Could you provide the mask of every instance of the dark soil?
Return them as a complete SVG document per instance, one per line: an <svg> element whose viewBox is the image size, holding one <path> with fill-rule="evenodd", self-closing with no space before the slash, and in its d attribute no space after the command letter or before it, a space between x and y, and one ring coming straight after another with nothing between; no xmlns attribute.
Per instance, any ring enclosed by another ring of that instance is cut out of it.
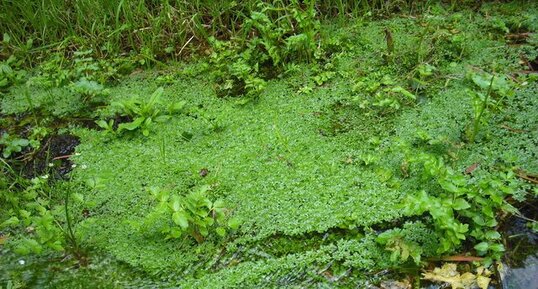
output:
<svg viewBox="0 0 538 289"><path fill-rule="evenodd" d="M74 152L76 147L80 142L78 137L71 135L52 135L44 140L41 147L34 156L31 161L28 161L25 167L25 172L28 178L49 173L53 178L64 178L66 174L70 172L72 168L72 164L69 158ZM54 164L51 167L50 164Z"/></svg>

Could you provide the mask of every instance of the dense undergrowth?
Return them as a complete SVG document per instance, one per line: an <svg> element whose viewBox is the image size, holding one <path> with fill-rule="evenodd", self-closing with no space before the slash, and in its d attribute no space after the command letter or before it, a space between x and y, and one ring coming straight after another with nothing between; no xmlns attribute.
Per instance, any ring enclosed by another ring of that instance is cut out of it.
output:
<svg viewBox="0 0 538 289"><path fill-rule="evenodd" d="M380 270L422 266L435 259L456 255L488 266L503 257L505 238L498 229L507 215L524 217L517 208L527 200L537 197L538 148L537 83L536 73L538 6L525 2L472 5L441 4L389 6L380 1L289 2L197 2L164 2L157 6L146 1L77 1L72 8L62 1L41 2L8 2L0 26L4 31L0 72L1 106L0 249L8 272L0 271L0 285L26 287L32 278L13 269L14 254L24 255L27 261L70 256L69 265L90 266L96 251L111 256L150 278L150 286L200 288L308 287L312 286L363 287L382 278ZM187 52L208 52L185 63L172 62ZM74 287L60 276L55 286ZM385 19L371 19L391 12L395 14ZM103 288L126 285L103 283ZM535 220L527 220L530 227L537 228Z"/></svg>

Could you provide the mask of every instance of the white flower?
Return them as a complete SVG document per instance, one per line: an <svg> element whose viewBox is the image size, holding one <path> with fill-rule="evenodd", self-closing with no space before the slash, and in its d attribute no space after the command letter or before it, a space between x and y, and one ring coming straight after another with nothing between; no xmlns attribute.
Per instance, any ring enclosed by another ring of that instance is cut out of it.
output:
<svg viewBox="0 0 538 289"><path fill-rule="evenodd" d="M73 165L70 167L74 168L78 165L74 164L71 164Z"/></svg>
<svg viewBox="0 0 538 289"><path fill-rule="evenodd" d="M21 259L17 262L21 265L24 265L25 264L25 260Z"/></svg>

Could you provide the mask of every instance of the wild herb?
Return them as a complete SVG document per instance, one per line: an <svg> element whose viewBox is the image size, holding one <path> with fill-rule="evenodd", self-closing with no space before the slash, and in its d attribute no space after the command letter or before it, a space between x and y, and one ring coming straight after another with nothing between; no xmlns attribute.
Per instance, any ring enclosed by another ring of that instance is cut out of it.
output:
<svg viewBox="0 0 538 289"><path fill-rule="evenodd" d="M17 153L21 152L23 148L28 146L29 144L30 146L30 141L28 139L20 138L19 138L15 136L11 136L7 133L4 133L0 138L0 146L3 146L2 153L3 157L5 158L9 158L13 153Z"/></svg>
<svg viewBox="0 0 538 289"><path fill-rule="evenodd" d="M231 219L226 223L227 210L222 200L212 201L206 196L211 186L203 186L184 195L182 194L173 193L155 188L150 189L150 193L158 203L153 213L148 216L146 221L154 225L158 226L160 232L166 235L166 239L175 238L180 238L184 233L194 238L198 243L202 243L211 231L222 237L226 235L227 230L236 230L239 224L236 219ZM156 224L156 221L161 220L164 215L164 220Z"/></svg>
<svg viewBox="0 0 538 289"><path fill-rule="evenodd" d="M414 241L406 240L404 235L401 229L393 229L382 233L375 239L379 244L384 245L387 250L392 252L390 258L392 262L402 261L403 262L407 261L410 256L416 264L420 264L421 258L423 251L420 245Z"/></svg>
<svg viewBox="0 0 538 289"><path fill-rule="evenodd" d="M26 71L20 68L22 62L18 60L15 56L11 55L8 59L0 62L0 91L6 90L6 89L15 84L21 83L25 80L27 73Z"/></svg>
<svg viewBox="0 0 538 289"><path fill-rule="evenodd" d="M504 247L501 242L501 236L496 229L498 222L498 212L514 213L518 212L506 199L515 194L518 188L514 175L511 171L492 174L480 179L470 179L462 174L454 171L447 165L441 157L425 153L420 154L407 158L408 162L417 166L417 172L421 177L421 181L425 183L433 182L433 186L421 190L414 195L409 196L405 202L404 211L406 215L421 215L427 212L431 217L440 241L437 254L451 252L459 247L466 240L474 243L477 253L482 256L487 256L489 260L501 258Z"/></svg>
<svg viewBox="0 0 538 289"><path fill-rule="evenodd" d="M381 79L377 79L377 73L371 76L362 78L356 82L352 89L355 94L352 99L353 103L358 104L360 108L366 110L371 113L373 112L378 113L383 115L399 111L404 104L409 105L415 103L416 97L414 94L403 87L397 84L395 80L388 75L384 75Z"/></svg>
<svg viewBox="0 0 538 289"><path fill-rule="evenodd" d="M92 49L73 52L71 60L62 53L52 53L39 67L37 75L30 77L28 84L32 86L36 86L48 88L70 86L78 93L96 93L103 90L100 86L107 84L120 79L122 75L130 73L136 65L128 58L101 59L99 60L94 57L95 53Z"/></svg>
<svg viewBox="0 0 538 289"><path fill-rule="evenodd" d="M55 192L49 184L48 175L33 178L30 182L24 182L25 187L24 190L15 194L7 194L11 196L8 200L11 207L7 212L7 219L0 223L0 228L10 231L17 232L24 232L10 240L9 244L16 253L23 255L44 253L48 250L72 252L77 258L81 257L81 250L78 238L75 234L73 220L70 215L70 200L72 199L79 203L83 202L83 196L66 190L62 198L64 203L63 205L54 205Z"/></svg>
<svg viewBox="0 0 538 289"><path fill-rule="evenodd" d="M212 37L208 38L214 50L210 58L212 76L218 96L239 96L244 95L248 98L256 98L266 88L266 79L279 74L283 69L286 63L299 60L308 61L312 59L317 48L316 39L319 28L319 21L315 19L314 1L310 1L305 10L297 3L283 8L274 6L266 2L259 2L258 11L253 11L248 19L244 21L243 36L242 41L220 41Z"/></svg>
<svg viewBox="0 0 538 289"><path fill-rule="evenodd" d="M473 121L471 127L468 128L467 132L467 136L470 142L474 142L476 137L483 126L487 125L490 114L500 109L505 98L513 97L514 93L512 88L513 84L507 80L505 76L498 76L485 73L473 72L472 71L468 73L468 78L470 79L477 89L468 89L467 92L471 98L473 110Z"/></svg>
<svg viewBox="0 0 538 289"><path fill-rule="evenodd" d="M71 84L70 87L73 92L81 95L83 102L92 105L102 104L106 102L106 97L108 96L109 92L104 86L100 84L95 81L90 81L85 78L81 78L81 79Z"/></svg>
<svg viewBox="0 0 538 289"><path fill-rule="evenodd" d="M151 128L154 123L164 122L170 119L172 115L182 110L186 102L178 102L170 103L164 111L160 99L164 91L162 87L160 87L146 100L142 101L135 98L116 102L112 104L115 108L120 116L124 116L129 117L133 121L117 124L117 130L114 131L115 124L113 119L106 121L102 119L95 122L104 130L106 134L120 134L125 131L131 131L140 130L144 136L149 136Z"/></svg>

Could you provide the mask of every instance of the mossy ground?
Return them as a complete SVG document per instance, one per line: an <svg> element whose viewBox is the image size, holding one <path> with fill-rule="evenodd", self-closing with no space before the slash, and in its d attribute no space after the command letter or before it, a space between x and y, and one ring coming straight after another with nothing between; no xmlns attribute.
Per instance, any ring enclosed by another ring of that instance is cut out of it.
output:
<svg viewBox="0 0 538 289"><path fill-rule="evenodd" d="M201 75L192 78L176 70L174 82L164 87L163 102L183 100L187 102L186 113L173 117L170 121L154 125L148 138L137 133L116 138L103 135L101 131L79 127L69 128L81 139L70 181L81 186L89 214L77 228L85 243L171 284L195 288L205 288L306 286L324 283L340 286L370 279L364 275L389 266L388 253L375 243L376 229L390 227L402 222L400 204L405 196L415 191L418 180L403 178L401 171L401 155L394 149L401 140L413 143L419 130L446 141L445 145L454 151L453 167L461 172L474 163L480 163L480 169L486 170L501 162L507 162L532 172L538 171L538 105L536 95L538 84L532 81L520 86L504 111L493 116L475 144L465 143L465 130L471 121L471 101L465 90L471 85L465 79L465 72L473 67L510 75L524 69L519 62L529 45L507 45L494 19L502 19L506 25L520 25L519 29L536 32L537 15L535 5L524 13L512 4L484 6L480 12L465 11L449 13L438 7L419 17L402 17L379 21L360 21L344 27L330 28L346 36L350 49L333 57L335 77L307 94L297 92L315 74L309 65L301 65L293 72L271 81L259 100L242 105L232 98L217 98L208 79ZM242 221L240 229L223 238L211 236L201 245L189 237L169 241L153 228L141 230L140 225L155 205L146 189L157 187L185 192L202 185L211 185L210 198L224 200L231 214ZM386 114L365 110L353 100L355 82L362 78L379 79L387 75L397 83L405 85L412 67L424 60L438 69L426 88L419 91L417 103ZM147 97L160 86L155 80L158 73L151 71L129 77L110 90L111 102L133 96ZM59 115L73 107L62 105L74 100L65 92L31 90L35 103ZM27 104L20 94L13 93L2 100L3 113L19 113L27 109ZM386 64L382 57L386 47L383 31L386 26L393 32L395 44L394 62ZM409 235L435 247L427 230L420 222L406 225ZM363 165L360 157L366 154L376 155L377 161L370 165ZM463 44L449 41L455 35L465 38ZM441 148L416 145L417 150L433 150ZM338 274L346 274L347 278L338 279ZM205 168L207 175L199 174Z"/></svg>

